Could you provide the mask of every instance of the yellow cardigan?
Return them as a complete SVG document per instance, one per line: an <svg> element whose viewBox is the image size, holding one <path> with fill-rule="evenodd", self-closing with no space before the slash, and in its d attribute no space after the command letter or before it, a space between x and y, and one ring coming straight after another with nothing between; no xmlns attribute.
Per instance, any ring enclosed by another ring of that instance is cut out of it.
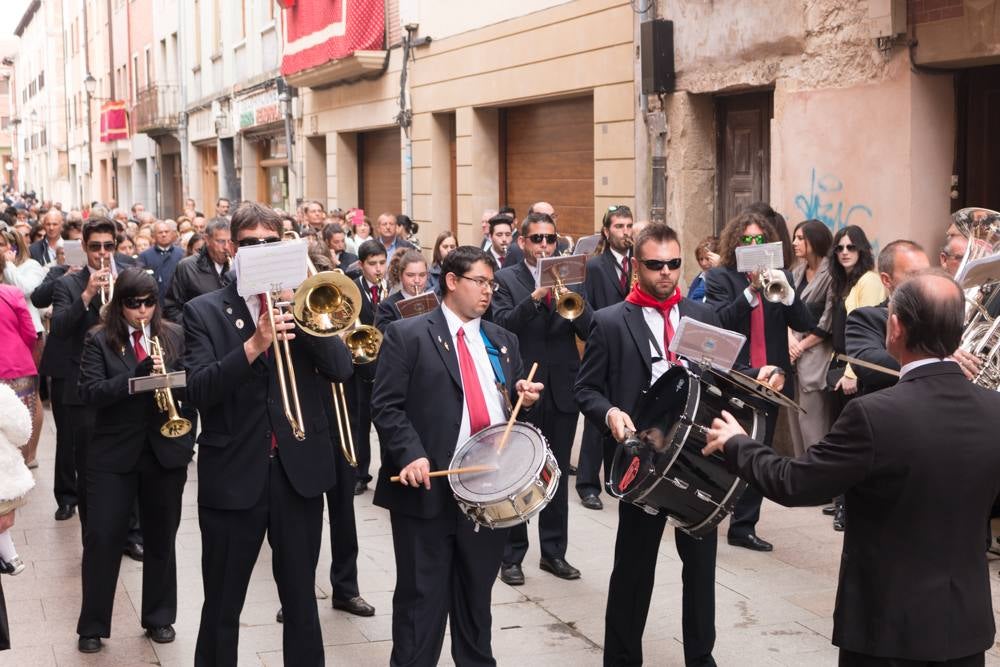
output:
<svg viewBox="0 0 1000 667"><path fill-rule="evenodd" d="M855 308L880 305L886 298L884 286L878 273L870 270L860 277L858 281L845 298L845 309L848 316ZM845 370L845 376L852 379L857 379L849 363Z"/></svg>

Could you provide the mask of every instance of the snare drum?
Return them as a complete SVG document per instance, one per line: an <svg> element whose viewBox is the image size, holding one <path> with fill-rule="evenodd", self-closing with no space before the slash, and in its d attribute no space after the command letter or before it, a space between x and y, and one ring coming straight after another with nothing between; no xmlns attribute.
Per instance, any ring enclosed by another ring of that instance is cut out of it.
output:
<svg viewBox="0 0 1000 667"><path fill-rule="evenodd" d="M725 468L722 457L716 452L706 458L700 451L706 446L706 431L723 410L730 412L752 438L759 437L764 427L764 415L757 400L727 375L708 370L698 377L678 365L663 374L643 396L633 418L638 432L616 449L608 484L610 494L654 514L665 514L670 522L696 538L710 533L732 510L747 484Z"/></svg>
<svg viewBox="0 0 1000 667"><path fill-rule="evenodd" d="M558 487L560 471L541 431L527 423L515 422L502 452L497 451L507 423L495 424L482 430L471 437L457 449L449 467L456 468L475 466L495 467L496 470L449 475L449 481L454 495L462 511L477 524L490 528L506 528L526 522L550 502Z"/></svg>

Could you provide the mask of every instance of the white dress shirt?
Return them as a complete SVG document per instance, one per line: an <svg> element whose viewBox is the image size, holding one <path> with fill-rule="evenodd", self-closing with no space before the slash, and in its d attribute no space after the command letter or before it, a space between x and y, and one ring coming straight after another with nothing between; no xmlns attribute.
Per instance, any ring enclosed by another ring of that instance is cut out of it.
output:
<svg viewBox="0 0 1000 667"><path fill-rule="evenodd" d="M150 355L149 340L151 334L149 324L148 322L144 324L143 331L143 335L140 340L139 344L146 353L148 357ZM127 325L130 345L134 350L135 345L135 341L133 336L135 331L139 330L128 323Z"/></svg>
<svg viewBox="0 0 1000 667"><path fill-rule="evenodd" d="M649 344L652 361L650 387L673 365L668 359L668 344L664 336L664 320L659 310L651 307L642 307L642 312L646 325L660 347L658 352L651 340ZM670 324L675 334L679 325L679 307L675 304L669 312Z"/></svg>
<svg viewBox="0 0 1000 667"><path fill-rule="evenodd" d="M505 421L504 403L496 384L493 368L480 333L481 320L477 318L463 323L460 318L442 302L441 307L447 323L451 339L450 345L458 359L458 344L457 333L460 328L464 330L466 343L476 368L476 372L482 389L491 424L501 423ZM462 407L462 419L456 447L465 442L470 436L470 420L467 402L463 396ZM463 387L468 380L462 376ZM510 377L507 382L514 381Z"/></svg>
<svg viewBox="0 0 1000 667"><path fill-rule="evenodd" d="M623 273L622 268L622 263L626 256L626 255L621 254L609 245L608 247L615 260L616 266L616 270L619 280Z"/></svg>
<svg viewBox="0 0 1000 667"><path fill-rule="evenodd" d="M910 362L904 365L900 369L900 380L908 373L920 367L934 363L946 361L957 363L954 359L949 357L950 358L926 358Z"/></svg>

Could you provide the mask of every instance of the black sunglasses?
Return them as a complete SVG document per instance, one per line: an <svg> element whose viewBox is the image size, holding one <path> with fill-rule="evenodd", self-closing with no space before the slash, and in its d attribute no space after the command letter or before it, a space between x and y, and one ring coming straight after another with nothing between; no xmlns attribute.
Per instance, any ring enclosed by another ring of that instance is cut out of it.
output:
<svg viewBox="0 0 1000 667"><path fill-rule="evenodd" d="M665 266L671 270L676 270L680 268L682 263L682 258L676 258L668 260L657 260L651 259L638 261L649 270L654 271L661 271Z"/></svg>
<svg viewBox="0 0 1000 667"><path fill-rule="evenodd" d="M854 244L847 244L845 245L840 245L836 246L836 250L839 254L839 252L853 252L857 251L857 246Z"/></svg>
<svg viewBox="0 0 1000 667"><path fill-rule="evenodd" d="M89 251L93 252L97 252L102 250L109 251L113 251L116 247L116 243L112 241L108 242L88 242L87 247Z"/></svg>
<svg viewBox="0 0 1000 667"><path fill-rule="evenodd" d="M245 238L238 241L237 245L242 248L257 245L261 245L279 242L283 239L279 237L267 237L263 238Z"/></svg>
<svg viewBox="0 0 1000 667"><path fill-rule="evenodd" d="M157 305L157 297L154 295L143 297L127 297L122 299L123 306L129 309L137 309L143 306L151 308Z"/></svg>
<svg viewBox="0 0 1000 667"><path fill-rule="evenodd" d="M744 245L757 244L761 244L765 243L766 239L764 234L757 234L753 235L743 235L741 238L741 243Z"/></svg>
<svg viewBox="0 0 1000 667"><path fill-rule="evenodd" d="M537 233L526 236L530 241L535 244L540 244L544 241L550 244L557 244L558 234L543 234Z"/></svg>

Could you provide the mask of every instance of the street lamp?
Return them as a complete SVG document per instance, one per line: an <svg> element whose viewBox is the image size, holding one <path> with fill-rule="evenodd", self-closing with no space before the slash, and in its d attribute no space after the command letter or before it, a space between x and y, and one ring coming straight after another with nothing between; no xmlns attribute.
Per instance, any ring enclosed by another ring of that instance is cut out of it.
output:
<svg viewBox="0 0 1000 667"><path fill-rule="evenodd" d="M96 91L97 82L95 78L88 72L83 82L85 90L88 96L88 97L92 97Z"/></svg>

